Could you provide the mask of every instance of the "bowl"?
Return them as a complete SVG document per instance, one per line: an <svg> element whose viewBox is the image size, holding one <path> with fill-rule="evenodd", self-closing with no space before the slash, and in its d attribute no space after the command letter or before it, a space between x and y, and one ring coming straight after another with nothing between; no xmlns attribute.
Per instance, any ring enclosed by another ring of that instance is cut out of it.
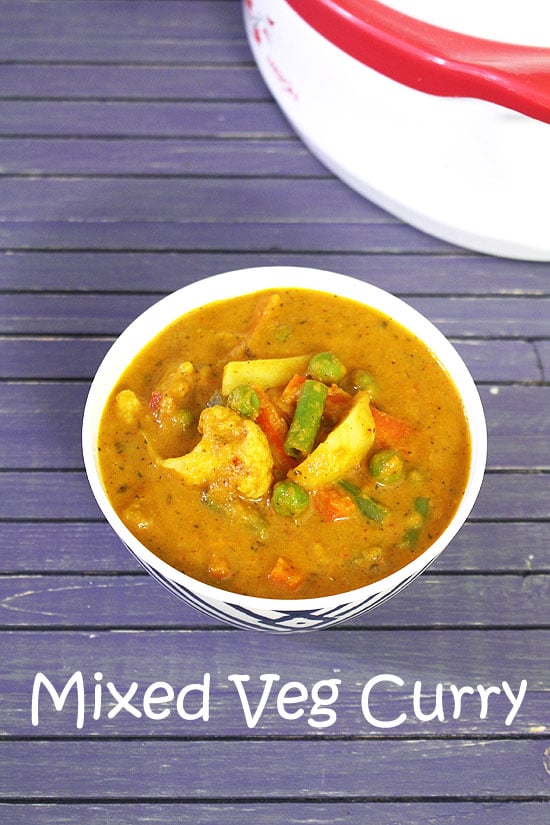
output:
<svg viewBox="0 0 550 825"><path fill-rule="evenodd" d="M298 267L274 266L248 269L225 273L191 283L154 304L128 326L112 345L98 369L90 388L83 416L82 443L85 467L91 488L101 511L122 542L149 574L185 603L216 619L237 627L283 633L308 631L330 627L370 610L388 600L411 582L439 556L455 535L472 509L483 479L487 447L485 418L476 386L464 362L449 341L434 325L405 302L377 287L351 277L325 271ZM121 374L148 342L179 317L214 300L230 298L264 289L281 289L285 287L298 287L342 296L374 308L393 318L425 343L447 371L459 392L470 431L472 448L471 465L464 494L452 519L444 531L428 549L404 567L376 582L352 591L324 597L305 599L282 599L260 598L229 592L201 582L175 569L154 555L130 532L109 501L102 482L97 449L100 420L108 399Z"/></svg>
<svg viewBox="0 0 550 825"><path fill-rule="evenodd" d="M550 132L550 14L546 0L529 0L526 6L515 2L402 0L243 0L245 26L253 56L271 93L304 143L331 171L364 196L408 223L438 238L480 252L520 259L550 261L550 238L546 220L550 205L550 166L546 161Z"/></svg>

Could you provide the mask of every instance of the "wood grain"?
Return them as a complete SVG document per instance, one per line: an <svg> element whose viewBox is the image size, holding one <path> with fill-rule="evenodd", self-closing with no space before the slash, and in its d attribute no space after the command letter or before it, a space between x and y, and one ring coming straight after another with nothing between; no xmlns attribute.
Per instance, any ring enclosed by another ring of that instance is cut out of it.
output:
<svg viewBox="0 0 550 825"><path fill-rule="evenodd" d="M240 0L3 0L0 42L0 725L0 821L15 825L130 825L192 823L320 825L369 822L386 825L547 825L550 796L549 636L550 530L549 487L550 263L500 259L463 250L405 224L344 186L303 146L270 96L254 64L244 33ZM184 606L146 575L100 515L83 471L79 429L88 386L104 354L125 325L158 298L196 279L234 269L265 265L297 265L343 272L398 294L434 321L453 342L478 383L489 426L488 471L471 517L436 563L398 596L370 613L326 632L282 637L236 631ZM184 721L173 703L164 722L142 713L146 687L163 680L177 690L202 678L211 674L210 721ZM283 719L273 690L255 727L249 728L229 674L249 674L251 703L258 702L264 673L279 674L278 686L298 680L308 692L301 717ZM37 726L30 716L35 674L44 673L59 690L76 670L82 672L86 687L84 727L76 728L74 694L60 712L42 692ZM334 677L340 679L335 722L323 730L311 726L311 686ZM370 708L379 720L405 719L395 728L376 727L362 713L361 698L368 679L391 673L403 683L382 682L372 693ZM108 680L123 694L135 680L140 716L116 708ZM441 684L444 719L423 720L415 714L411 698L418 681L423 711L433 710ZM511 725L504 681L517 693L525 679L525 696ZM450 685L473 687L455 717ZM484 717L476 686L502 688L490 696ZM94 687L105 691L100 715L93 719Z"/></svg>
<svg viewBox="0 0 550 825"><path fill-rule="evenodd" d="M547 811L546 802L515 802L451 803L441 800L437 802L373 802L309 802L285 803L284 808L284 821L290 825L309 825L313 822L323 825L346 825L350 822L375 822L379 825L422 825L518 825L545 825ZM44 825L53 821L58 825L80 825L85 820L90 825L102 825L109 820L121 825L206 825L222 821L228 825L278 825L281 821L281 806L276 803L263 802L189 804L185 803L101 803L63 805L54 803L0 804L0 815L6 816L13 825Z"/></svg>
<svg viewBox="0 0 550 825"><path fill-rule="evenodd" d="M250 800L351 798L364 800L391 797L395 800L442 798L460 799L473 794L481 801L514 796L516 801L545 798L544 744L535 740L477 740L465 742L454 740L385 741L352 739L343 741L324 740L212 741L198 742L147 740L141 741L0 741L0 758L6 766L0 777L0 791L6 798L47 800L73 798L77 786L80 799L94 801L100 792L107 799L153 800L168 798L174 800L245 799ZM106 758L109 762L109 779L105 781Z"/></svg>

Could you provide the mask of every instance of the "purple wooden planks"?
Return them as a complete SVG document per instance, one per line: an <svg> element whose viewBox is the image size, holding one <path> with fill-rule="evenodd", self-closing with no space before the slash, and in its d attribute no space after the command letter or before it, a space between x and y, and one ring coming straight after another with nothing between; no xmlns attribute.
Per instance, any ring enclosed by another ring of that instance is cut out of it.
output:
<svg viewBox="0 0 550 825"><path fill-rule="evenodd" d="M129 37L144 38L143 51L148 45L147 38L191 40L196 37L211 37L218 32L219 38L241 36L242 29L238 0L163 0L162 15L157 11L157 2L140 4L139 13L130 5L122 0L115 0L107 5L101 0L73 0L68 4L63 0L43 0L39 3L21 3L16 0L3 0L3 12L10 21L12 35L21 37L70 38L82 42L89 36L99 36L113 45Z"/></svg>
<svg viewBox="0 0 550 825"><path fill-rule="evenodd" d="M2 103L2 118L0 135L8 137L60 137L161 138L190 138L207 137L211 138L274 137L288 138L294 133L274 102L233 102L115 101L75 101L9 100Z"/></svg>
<svg viewBox="0 0 550 825"><path fill-rule="evenodd" d="M544 376L543 380L547 382L550 380L550 340L540 340L535 343L536 350L539 357Z"/></svg>
<svg viewBox="0 0 550 825"><path fill-rule="evenodd" d="M26 337L8 338L0 337L0 378L47 379L79 379L92 377L112 342L113 338L65 338L57 336L53 337L30 338Z"/></svg>
<svg viewBox="0 0 550 825"><path fill-rule="evenodd" d="M335 179L312 179L292 181L276 178L239 180L222 178L151 179L145 178L20 179L0 178L0 218L9 222L36 220L51 222L61 221L135 223L188 222L237 224L251 219L259 223L337 223L341 221L359 224L388 223L388 214Z"/></svg>
<svg viewBox="0 0 550 825"><path fill-rule="evenodd" d="M139 574L141 570L133 557L129 554L112 529L104 522L65 523L51 522L8 522L0 525L0 534L2 538L2 553L0 563L0 572L40 572L49 574L74 571L83 573L104 572L122 572Z"/></svg>
<svg viewBox="0 0 550 825"><path fill-rule="evenodd" d="M545 474L519 475L511 473L488 473L483 482L479 497L472 511L471 518L476 519L501 519L505 520L548 519L550 514L550 499L547 494L548 478Z"/></svg>
<svg viewBox="0 0 550 825"><path fill-rule="evenodd" d="M73 335L88 335L92 334L108 336L117 335L136 317L161 297L141 294L126 294L122 296L70 294L23 294L3 295L0 310L0 329L5 333ZM118 320L114 319L118 313Z"/></svg>
<svg viewBox="0 0 550 825"><path fill-rule="evenodd" d="M351 822L374 822L378 825L444 825L540 825L547 825L548 808L546 802L484 802L480 804L465 802L380 802L366 803L360 802L330 803L308 802L285 803L283 820L290 825L347 825ZM82 825L83 820L89 825L103 825L107 822L115 822L119 825L209 825L223 821L224 825L281 825L281 806L276 803L248 802L237 803L164 804L160 803L104 803L63 805L54 803L0 804L0 816L9 817L10 825L45 825L54 822L58 825Z"/></svg>
<svg viewBox="0 0 550 825"><path fill-rule="evenodd" d="M246 634L247 658L243 658L243 635L239 632L220 633L208 627L185 630L66 631L62 630L3 631L2 641L17 674L17 682L5 675L1 681L3 708L1 727L2 737L113 737L126 736L191 737L205 741L221 737L312 736L320 733L329 738L356 736L385 738L394 733L403 736L501 736L512 733L544 740L545 703L548 698L542 657L549 652L546 634L536 630L492 630L485 635L462 628L451 633L410 629L401 633L385 630L365 630L360 633L348 627L315 636L276 638ZM155 681L165 681L177 693L187 684L203 684L203 691L190 693L195 711L206 696L210 711L209 719L184 719L170 701L165 721L148 718L143 712L144 691ZM339 678L329 726L318 728L311 724L311 690L314 684ZM45 682L34 678L41 672L58 693L74 674L79 672L84 695L83 717L78 723L76 688L69 696L65 709L56 711ZM282 717L276 698L282 686L297 679L308 688L300 704L304 712L292 720ZM123 712L108 716L115 703L106 683L110 680L120 692L136 681L135 706L141 705L140 716ZM269 684L264 710L251 719L230 675L240 673L248 675L247 694L250 710L256 712L265 682L259 677L266 672L280 676ZM430 720L422 720L412 707L411 694L417 681L422 712L433 711L438 691L441 711ZM501 687L487 701L485 716L477 685ZM464 696L458 708L450 686L473 686L474 692ZM95 685L102 682L102 701L96 718L92 718ZM362 702L365 685L374 678L368 692L370 716L363 713ZM374 720L394 720L404 715L392 731ZM517 700L510 699L501 685L505 680ZM36 689L34 720L31 712L33 685ZM528 657L536 650L541 651L538 664ZM385 674L396 676L395 680L378 678ZM104 679L93 677L99 671ZM25 689L22 703L21 684Z"/></svg>
<svg viewBox="0 0 550 825"><path fill-rule="evenodd" d="M298 177L330 177L330 175L297 139L225 139L219 140L199 139L147 139L119 140L56 137L58 138L0 138L0 155L7 174L82 175L145 175L160 176L209 175L216 174L221 176L238 175L245 177L277 175Z"/></svg>
<svg viewBox="0 0 550 825"><path fill-rule="evenodd" d="M150 741L7 741L0 743L0 756L6 768L0 776L0 791L6 798L51 800L74 798L77 787L80 799L147 800L251 799L260 800L349 798L362 799L463 798L474 795L478 800L512 796L516 801L549 798L543 763L544 744L535 740L498 740L342 741L216 741L212 742Z"/></svg>
<svg viewBox="0 0 550 825"><path fill-rule="evenodd" d="M108 98L112 100L231 100L264 100L272 98L262 81L256 66L230 65L221 67L184 65L176 66L71 66L69 71L65 65L45 66L8 64L0 67L0 81L4 98L43 100Z"/></svg>
<svg viewBox="0 0 550 825"><path fill-rule="evenodd" d="M171 292L192 281L226 271L257 266L301 266L339 272L374 284L397 294L411 296L418 295L545 295L548 291L548 264L500 259L487 256L402 254L389 257L384 254L354 254L343 251L330 253L255 252L221 253L202 251L176 252L112 252L99 250L92 252L11 252L0 255L0 289L20 291L22 284L27 292L39 290L104 291ZM278 147L283 157L301 144L284 144ZM219 152L225 156L227 149Z"/></svg>
<svg viewBox="0 0 550 825"><path fill-rule="evenodd" d="M19 65L11 63L0 66L0 84L4 99L25 100L74 99L79 100L105 98L112 100L194 100L265 100L271 98L255 65L214 66L110 65Z"/></svg>
<svg viewBox="0 0 550 825"><path fill-rule="evenodd" d="M138 14L135 5L122 2L110 2L108 6L100 0L77 0L68 4L60 0L29 4L7 0L3 4L3 15L10 25L10 37L0 41L0 60L27 60L93 62L177 62L195 60L224 63L234 61L250 60L250 53L246 44L239 0L187 0L183 2L164 0L161 14L156 10L157 3L140 3Z"/></svg>
<svg viewBox="0 0 550 825"><path fill-rule="evenodd" d="M145 251L170 252L179 251L229 253L238 251L330 253L347 249L351 252L388 253L421 253L457 251L455 247L386 216L386 223L341 223L335 214L331 223L269 222L261 223L256 221L253 213L249 213L246 221L240 223L228 222L192 222L185 224L172 221L156 222L70 222L65 218L51 222L35 219L31 222L0 222L0 249L18 250L87 251Z"/></svg>
<svg viewBox="0 0 550 825"><path fill-rule="evenodd" d="M3 501L0 505L0 519L97 519L102 517L89 488L84 472L49 472L37 471L28 473L8 472L0 473L0 497Z"/></svg>
<svg viewBox="0 0 550 825"><path fill-rule="evenodd" d="M252 58L248 44L242 32L235 40L219 36L218 31L212 39L170 40L160 38L151 40L147 44L147 53L144 57L144 48L147 37L142 35L127 39L119 38L115 42L106 40L101 35L89 36L84 40L65 38L49 38L38 35L10 37L0 41L0 59L8 61L63 61L69 64L76 63L103 64L107 62L124 63L189 64L207 63L213 65L225 66L234 63L250 63ZM197 0L197 5L201 4L204 0Z"/></svg>
<svg viewBox="0 0 550 825"><path fill-rule="evenodd" d="M82 416L89 385L82 383L47 383L22 384L0 383L0 467L53 467L69 468L82 466L81 436Z"/></svg>
<svg viewBox="0 0 550 825"><path fill-rule="evenodd" d="M505 298L494 296L484 299L473 297L461 297L439 298L411 298L410 303L423 314L428 317L449 336L474 337L481 335L497 338L517 337L534 338L548 334L550 318L550 299L538 296L514 299L511 295Z"/></svg>
<svg viewBox="0 0 550 825"><path fill-rule="evenodd" d="M541 371L534 346L530 342L524 341L490 340L451 340L469 368L475 381L491 383L520 381L537 382L541 381Z"/></svg>

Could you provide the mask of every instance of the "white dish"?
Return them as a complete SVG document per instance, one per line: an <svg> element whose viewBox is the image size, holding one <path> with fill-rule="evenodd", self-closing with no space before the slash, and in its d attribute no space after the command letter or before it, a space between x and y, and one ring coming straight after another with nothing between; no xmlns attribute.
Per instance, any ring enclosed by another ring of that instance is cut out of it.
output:
<svg viewBox="0 0 550 825"><path fill-rule="evenodd" d="M369 0L244 0L245 25L252 52L266 83L292 125L308 147L336 175L373 202L420 229L445 240L481 252L522 259L550 261L550 165L547 154L550 141L550 13L547 4L530 0L531 19L521 6L523 25L517 27L521 44L529 40L534 51L512 48L521 64L518 77L531 63L544 78L526 77L521 90L510 89L512 75L493 83L500 52L506 57L505 43L496 43L495 73L482 64L469 68L468 83L438 51L422 55L423 67L410 69L409 75L433 72L434 82L419 81L421 87L445 89L436 94L401 82L389 75L401 73L401 53L383 52L388 75L368 65L381 60L363 47L359 21L373 10L387 7ZM400 10L410 9L441 25L456 20L457 14L443 13L450 4L393 0ZM486 38L491 28L490 7L468 5L464 29ZM518 3L498 3L501 22L494 25L495 37L512 37ZM542 89L535 104L521 97L532 81ZM479 89L479 96L452 96L454 87ZM441 29L443 39L454 49L455 32ZM405 33L398 49L412 50ZM361 60L336 44L342 39ZM475 55L477 40L468 43L469 51ZM483 54L492 52L485 40ZM327 7L333 16L323 20Z"/></svg>

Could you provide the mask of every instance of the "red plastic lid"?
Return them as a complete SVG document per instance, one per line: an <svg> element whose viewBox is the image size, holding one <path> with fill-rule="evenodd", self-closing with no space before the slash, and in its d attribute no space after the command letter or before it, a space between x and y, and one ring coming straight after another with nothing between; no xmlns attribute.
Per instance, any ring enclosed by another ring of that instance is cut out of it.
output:
<svg viewBox="0 0 550 825"><path fill-rule="evenodd" d="M492 102L550 124L550 49L504 43L462 34L423 22L390 8L375 0L287 0L288 4L321 35L351 56L379 72L405 85L434 95L480 99Z"/></svg>

